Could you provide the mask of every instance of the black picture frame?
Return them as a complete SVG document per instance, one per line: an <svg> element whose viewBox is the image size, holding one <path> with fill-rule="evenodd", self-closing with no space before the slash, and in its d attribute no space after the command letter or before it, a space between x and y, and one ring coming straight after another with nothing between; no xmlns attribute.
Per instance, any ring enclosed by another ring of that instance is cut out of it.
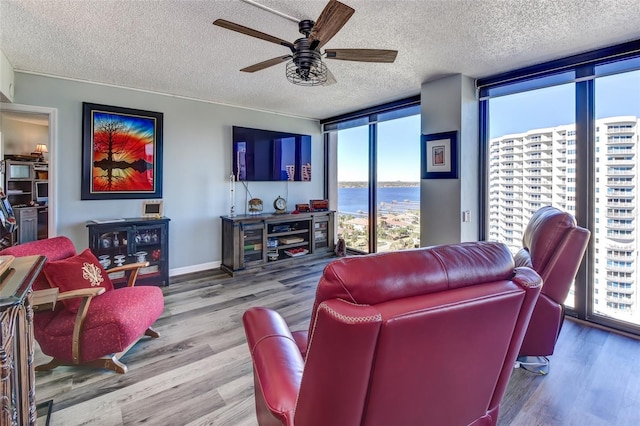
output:
<svg viewBox="0 0 640 426"><path fill-rule="evenodd" d="M163 113L83 102L81 200L113 199L137 199L162 198L162 175Z"/></svg>
<svg viewBox="0 0 640 426"><path fill-rule="evenodd" d="M450 131L425 135L421 135L421 175L422 179L456 179L459 177L458 166L458 131Z"/></svg>

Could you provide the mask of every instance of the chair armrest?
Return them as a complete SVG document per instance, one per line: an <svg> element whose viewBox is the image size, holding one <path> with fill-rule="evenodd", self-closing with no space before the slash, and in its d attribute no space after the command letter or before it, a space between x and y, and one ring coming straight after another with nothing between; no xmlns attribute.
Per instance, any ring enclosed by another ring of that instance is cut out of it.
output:
<svg viewBox="0 0 640 426"><path fill-rule="evenodd" d="M57 301L76 298L81 297L93 297L102 294L106 291L104 287L96 287L92 288L89 288L73 290L59 293L57 297Z"/></svg>
<svg viewBox="0 0 640 426"><path fill-rule="evenodd" d="M253 362L256 387L261 388L255 392L263 396L265 404L271 415L281 420L283 424L292 424L294 411L304 368L304 362L297 345L289 329L284 320L279 314L272 310L264 308L251 308L243 315L243 322L246 335Z"/></svg>
<svg viewBox="0 0 640 426"><path fill-rule="evenodd" d="M137 278L138 273L140 268L149 266L149 262L138 262L134 263L126 264L112 268L107 271L108 274L120 272L125 271L132 271L130 275L127 283L127 287L133 287Z"/></svg>
<svg viewBox="0 0 640 426"><path fill-rule="evenodd" d="M74 325L72 345L72 352L73 362L77 364L80 362L80 340L84 327L84 323L92 298L102 294L107 290L102 287L94 287L69 291L58 294L58 301L62 300L75 298L79 297L83 298L78 309L75 319Z"/></svg>

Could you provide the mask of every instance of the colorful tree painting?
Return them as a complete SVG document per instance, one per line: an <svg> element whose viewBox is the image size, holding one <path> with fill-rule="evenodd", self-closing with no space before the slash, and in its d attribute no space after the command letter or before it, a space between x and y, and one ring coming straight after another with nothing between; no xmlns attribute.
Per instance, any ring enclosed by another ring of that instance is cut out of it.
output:
<svg viewBox="0 0 640 426"><path fill-rule="evenodd" d="M161 196L161 170L162 114L136 110L85 103L84 130L85 139L84 143L83 182L83 199L117 198L149 198Z"/></svg>
<svg viewBox="0 0 640 426"><path fill-rule="evenodd" d="M93 153L93 188L97 191L152 191L154 183L154 172L153 168L154 156L154 136L155 120L143 117L125 116L98 112L94 112Z"/></svg>

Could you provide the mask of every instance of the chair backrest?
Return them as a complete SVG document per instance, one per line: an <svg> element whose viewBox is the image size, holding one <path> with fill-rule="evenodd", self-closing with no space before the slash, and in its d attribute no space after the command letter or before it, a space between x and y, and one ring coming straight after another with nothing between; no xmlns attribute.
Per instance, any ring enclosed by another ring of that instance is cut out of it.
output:
<svg viewBox="0 0 640 426"><path fill-rule="evenodd" d="M564 303L580 265L590 237L590 231L577 225L573 216L554 207L546 206L536 211L526 227L523 238L523 247L515 256L515 266L526 266L535 270L543 278L543 286L520 351L520 356L552 356L564 319Z"/></svg>
<svg viewBox="0 0 640 426"><path fill-rule="evenodd" d="M67 258L76 255L76 250L71 240L64 236L57 237L30 242L6 248L0 252L0 255L11 255L18 257L37 255L41 255L46 256L48 262ZM40 272L33 285L34 290L41 290L51 287L44 273Z"/></svg>
<svg viewBox="0 0 640 426"><path fill-rule="evenodd" d="M499 406L541 285L540 277L530 268L514 268L512 255L504 244L479 242L434 247L423 249L346 258L332 262L326 267L318 287L310 327L308 350L295 413L295 424L367 425L470 424L496 424Z"/></svg>
<svg viewBox="0 0 640 426"><path fill-rule="evenodd" d="M543 279L543 287L541 292L559 304L563 304L567 296L581 262L590 237L590 231L577 225L574 217L570 214L551 206L544 206L535 212L531 218L525 230L523 238L523 247L515 256L515 266L525 266L533 268Z"/></svg>

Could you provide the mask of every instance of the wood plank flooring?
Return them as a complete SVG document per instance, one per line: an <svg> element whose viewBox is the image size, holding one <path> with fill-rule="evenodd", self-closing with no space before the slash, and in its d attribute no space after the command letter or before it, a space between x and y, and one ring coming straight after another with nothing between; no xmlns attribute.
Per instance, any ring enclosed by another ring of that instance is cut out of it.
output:
<svg viewBox="0 0 640 426"><path fill-rule="evenodd" d="M48 372L36 372L36 396L38 402L54 399L51 426L102 425L256 425L254 410L252 367L241 323L242 313L251 306L266 306L279 311L293 330L306 329L317 283L326 260L297 263L295 269L261 271L232 278L218 271L210 271L173 278L170 286L163 289L165 296L165 311L154 327L162 336L158 339L142 339L122 360L130 369L124 376L101 370L61 367ZM551 370L548 376L536 376L519 369L514 370L501 410L499 425L640 425L640 342L566 320L555 353L551 358ZM37 365L48 360L36 347L35 361Z"/></svg>

